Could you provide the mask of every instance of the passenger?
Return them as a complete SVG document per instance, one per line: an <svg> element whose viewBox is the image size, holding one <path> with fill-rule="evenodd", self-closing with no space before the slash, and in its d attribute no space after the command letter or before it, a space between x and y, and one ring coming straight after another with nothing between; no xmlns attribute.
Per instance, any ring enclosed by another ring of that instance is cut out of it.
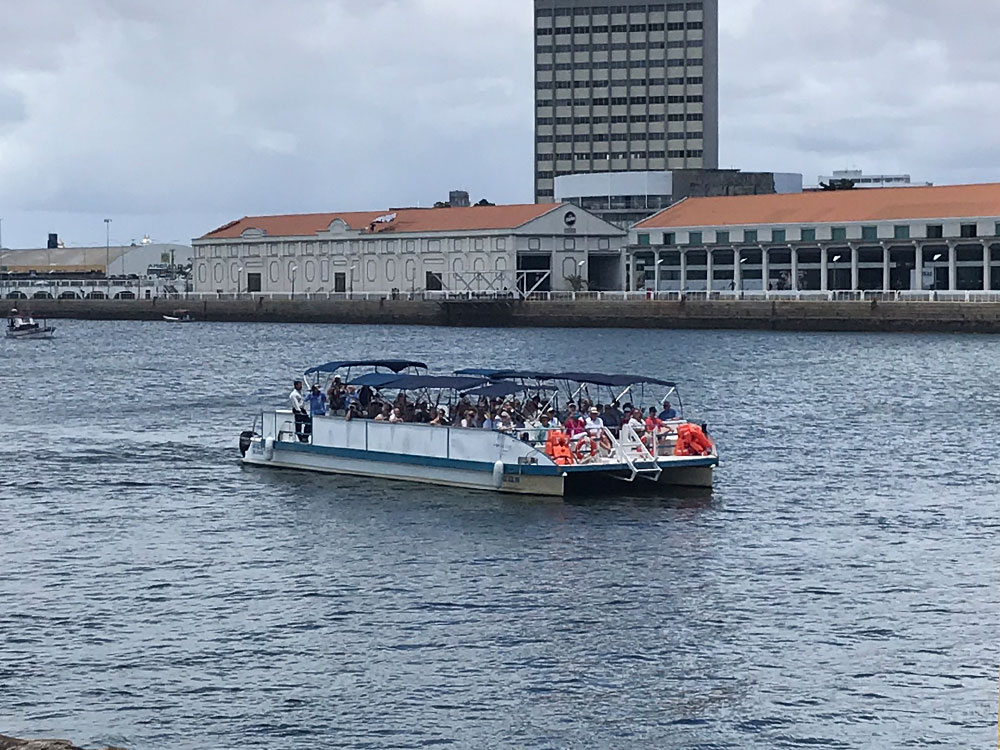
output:
<svg viewBox="0 0 1000 750"><path fill-rule="evenodd" d="M460 427L469 429L478 427L478 423L476 417L476 413L472 408L466 411L464 416L460 423Z"/></svg>
<svg viewBox="0 0 1000 750"><path fill-rule="evenodd" d="M400 423L404 421L401 409L398 406L393 408L388 418L389 422L394 424L396 423Z"/></svg>
<svg viewBox="0 0 1000 750"><path fill-rule="evenodd" d="M588 433L591 438L597 441L600 448L607 452L611 452L612 446L611 442L605 430L605 425L602 418L600 407L592 406L589 410L589 415L585 424Z"/></svg>
<svg viewBox="0 0 1000 750"><path fill-rule="evenodd" d="M310 414L312 417L319 416L325 416L327 412L327 396L322 392L318 383L312 385L311 390L307 398Z"/></svg>
<svg viewBox="0 0 1000 750"><path fill-rule="evenodd" d="M393 413L391 407L387 404L382 404L381 409L375 417L375 421L389 421L389 420Z"/></svg>
<svg viewBox="0 0 1000 750"><path fill-rule="evenodd" d="M560 429L562 426L557 417L554 409L548 408L545 413L542 420L542 426L548 429Z"/></svg>
<svg viewBox="0 0 1000 750"><path fill-rule="evenodd" d="M369 386L365 385L361 389L358 395L360 404L367 410L373 399L374 393Z"/></svg>
<svg viewBox="0 0 1000 750"><path fill-rule="evenodd" d="M569 438L571 441L583 438L586 434L585 424L575 411L575 407L573 407L565 422L565 429Z"/></svg>
<svg viewBox="0 0 1000 750"><path fill-rule="evenodd" d="M495 429L500 432L511 433L514 429L514 425L510 413L507 411L502 411L498 419L495 423Z"/></svg>
<svg viewBox="0 0 1000 750"><path fill-rule="evenodd" d="M663 409L657 417L662 421L667 421L676 420L678 417L678 413L671 406L669 400L665 400L663 403Z"/></svg>
<svg viewBox="0 0 1000 750"><path fill-rule="evenodd" d="M490 413L486 412L484 416L482 421L481 428L485 430L494 430L498 421L494 421L491 417Z"/></svg>
<svg viewBox="0 0 1000 750"><path fill-rule="evenodd" d="M623 416L618 406L617 400L613 400L609 406L603 412L602 417L604 424L613 434L617 435L622 423Z"/></svg>
<svg viewBox="0 0 1000 750"><path fill-rule="evenodd" d="M350 411L353 406L360 403L355 391L355 386L348 386L343 396L343 405L342 407L346 412Z"/></svg>
<svg viewBox="0 0 1000 750"><path fill-rule="evenodd" d="M430 420L429 424L436 426L449 426L451 423L447 416L445 409L439 407L433 419Z"/></svg>
<svg viewBox="0 0 1000 750"><path fill-rule="evenodd" d="M293 381L293 389L289 395L289 400L293 413L295 424L295 432L299 442L308 443L310 439L311 429L311 423L305 400L302 393L302 381L298 379Z"/></svg>
<svg viewBox="0 0 1000 750"><path fill-rule="evenodd" d="M659 435L663 426L662 420L658 418L655 407L650 407L648 414L644 422L647 432L654 435Z"/></svg>
<svg viewBox="0 0 1000 750"><path fill-rule="evenodd" d="M645 422L643 418L642 410L639 408L632 408L627 424L640 438L645 432Z"/></svg>

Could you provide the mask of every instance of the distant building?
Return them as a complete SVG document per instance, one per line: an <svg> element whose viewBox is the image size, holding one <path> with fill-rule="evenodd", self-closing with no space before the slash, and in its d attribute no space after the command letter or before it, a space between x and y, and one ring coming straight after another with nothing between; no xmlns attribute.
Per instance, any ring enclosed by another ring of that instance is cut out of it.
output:
<svg viewBox="0 0 1000 750"><path fill-rule="evenodd" d="M721 290L1000 290L1000 184L807 192L796 195L767 195L686 199L637 224L631 231L629 250L632 288L688 291Z"/></svg>
<svg viewBox="0 0 1000 750"><path fill-rule="evenodd" d="M343 294L362 293L390 294L448 290L521 293L578 289L609 290L622 288L627 233L575 205L557 203L517 205L394 209L382 211L248 217L235 221L194 240L194 291L213 293Z"/></svg>
<svg viewBox="0 0 1000 750"><path fill-rule="evenodd" d="M149 275L151 266L156 273L164 266L185 266L191 263L193 252L192 246L168 243L135 244L126 246L64 247L58 241L55 235L51 235L48 243L49 247L33 249L0 249L0 273L15 274L33 273L38 274L72 274L129 275L144 276Z"/></svg>
<svg viewBox="0 0 1000 750"><path fill-rule="evenodd" d="M535 0L535 201L543 203L554 200L556 177L567 174L701 168L718 167L718 0L699 0L676 3L649 3L644 0L621 0L613 4L598 4L590 0Z"/></svg>
<svg viewBox="0 0 1000 750"><path fill-rule="evenodd" d="M678 170L565 175L555 178L557 200L578 205L609 222L626 229L661 209L687 197L699 197L802 192L803 179L801 173L744 172L737 170L713 170L686 169Z"/></svg>
<svg viewBox="0 0 1000 750"><path fill-rule="evenodd" d="M866 175L860 170L839 170L828 176L818 176L819 189L824 185L847 181L851 182L855 188L917 187L928 187L934 184L929 182L913 182L910 175L906 174L900 175Z"/></svg>

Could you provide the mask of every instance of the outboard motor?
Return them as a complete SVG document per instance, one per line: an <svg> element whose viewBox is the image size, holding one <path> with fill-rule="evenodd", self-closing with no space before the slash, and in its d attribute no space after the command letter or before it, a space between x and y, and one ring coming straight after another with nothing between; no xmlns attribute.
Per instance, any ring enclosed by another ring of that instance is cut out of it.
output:
<svg viewBox="0 0 1000 750"><path fill-rule="evenodd" d="M246 453L250 448L252 441L256 434L254 431L245 431L241 433L239 441L239 447L241 456L245 457Z"/></svg>

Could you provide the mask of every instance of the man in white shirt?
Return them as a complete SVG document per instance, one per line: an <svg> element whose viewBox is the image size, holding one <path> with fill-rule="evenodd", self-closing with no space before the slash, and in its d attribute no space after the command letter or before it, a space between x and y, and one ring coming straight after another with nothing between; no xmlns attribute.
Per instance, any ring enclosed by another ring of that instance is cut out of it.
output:
<svg viewBox="0 0 1000 750"><path fill-rule="evenodd" d="M289 400L295 420L295 432L300 442L308 443L310 439L311 429L311 422L306 405L305 398L302 393L302 380L296 379L293 384L293 389L289 395Z"/></svg>

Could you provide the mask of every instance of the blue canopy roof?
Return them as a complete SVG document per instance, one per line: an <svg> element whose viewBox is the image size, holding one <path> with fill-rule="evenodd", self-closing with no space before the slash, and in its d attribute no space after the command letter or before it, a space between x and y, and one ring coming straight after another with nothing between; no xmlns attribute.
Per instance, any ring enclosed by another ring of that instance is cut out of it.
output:
<svg viewBox="0 0 1000 750"><path fill-rule="evenodd" d="M421 362L404 360L360 360L358 361L336 361L314 367L306 371L306 375L321 373L331 373L344 368L357 367L380 367L388 369L396 374L410 367L428 370L427 364Z"/></svg>
<svg viewBox="0 0 1000 750"><path fill-rule="evenodd" d="M466 392L462 395L479 397L496 398L500 398L529 390L534 391L552 391L557 390L550 386L541 386L535 385L527 386L504 382L495 382Z"/></svg>
<svg viewBox="0 0 1000 750"><path fill-rule="evenodd" d="M483 378L475 377L440 376L426 375L403 375L384 373L368 373L351 381L349 385L362 386L367 385L374 388L388 388L402 390L414 390L428 388L452 389L462 391L485 385L489 382Z"/></svg>
<svg viewBox="0 0 1000 750"><path fill-rule="evenodd" d="M592 384L615 387L623 387L640 384L648 384L661 385L667 387L675 387L676 383L651 377L622 374L611 375L596 373L565 372L552 375L553 379L574 381L580 383Z"/></svg>
<svg viewBox="0 0 1000 750"><path fill-rule="evenodd" d="M393 373L367 373L350 381L348 385L358 386L362 387L367 386L375 388L379 388L384 387L401 377L397 374Z"/></svg>
<svg viewBox="0 0 1000 750"><path fill-rule="evenodd" d="M522 380L527 379L539 381L558 380L563 380L614 387L623 387L640 384L651 384L672 387L677 385L673 382L645 376L622 374L610 374L571 372L554 373L548 372L506 369L471 368L464 370L456 371L456 375L477 375L489 378L495 381L511 380L516 379Z"/></svg>

